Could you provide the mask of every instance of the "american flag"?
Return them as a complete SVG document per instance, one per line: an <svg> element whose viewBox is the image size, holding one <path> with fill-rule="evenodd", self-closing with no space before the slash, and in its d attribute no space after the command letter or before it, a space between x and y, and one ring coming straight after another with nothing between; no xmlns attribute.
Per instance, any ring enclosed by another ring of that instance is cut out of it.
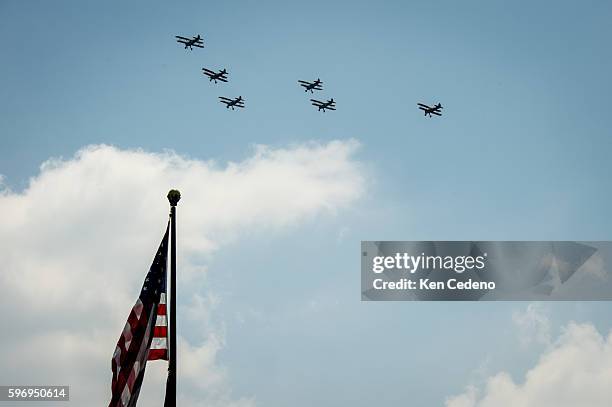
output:
<svg viewBox="0 0 612 407"><path fill-rule="evenodd" d="M147 360L168 359L166 301L166 277L168 246L168 227L145 280L139 297L131 311L117 345L111 362L113 375L111 388L112 396L109 407L135 407L144 375Z"/></svg>

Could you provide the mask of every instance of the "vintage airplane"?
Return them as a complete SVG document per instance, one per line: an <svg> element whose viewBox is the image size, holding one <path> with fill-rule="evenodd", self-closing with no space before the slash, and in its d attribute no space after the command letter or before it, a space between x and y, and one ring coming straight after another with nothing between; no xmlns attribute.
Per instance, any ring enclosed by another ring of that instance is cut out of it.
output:
<svg viewBox="0 0 612 407"><path fill-rule="evenodd" d="M201 35L198 35L192 38L188 38L180 36L174 36L177 38L177 42L184 44L185 49L189 48L193 51L193 47L204 48L203 43L203 39L199 36Z"/></svg>
<svg viewBox="0 0 612 407"><path fill-rule="evenodd" d="M298 83L300 83L300 86L304 87L306 92L310 90L312 94L313 92L314 94L313 90L322 90L322 84L323 82L319 79L318 79L313 82L304 81L302 80L298 80Z"/></svg>
<svg viewBox="0 0 612 407"><path fill-rule="evenodd" d="M325 102L313 99L309 99L312 101L312 105L317 106L319 111L323 110L325 113L326 109L331 110L336 110L335 107L335 102L333 98Z"/></svg>
<svg viewBox="0 0 612 407"><path fill-rule="evenodd" d="M202 68L203 74L209 77L209 80L214 82L217 83L217 81L228 82L227 77L227 73L226 69L223 69L218 72L215 72L206 68Z"/></svg>
<svg viewBox="0 0 612 407"><path fill-rule="evenodd" d="M236 110L233 108L236 107L244 108L244 100L240 95L238 98L232 99L225 97L219 97L221 103L222 103L226 104L226 108L232 108L232 110Z"/></svg>
<svg viewBox="0 0 612 407"><path fill-rule="evenodd" d="M433 117L431 115L433 114L439 116L443 115L439 111L443 109L442 105L439 103L431 107L427 105L421 103L417 103L420 109L424 111L424 115L429 115L429 117Z"/></svg>

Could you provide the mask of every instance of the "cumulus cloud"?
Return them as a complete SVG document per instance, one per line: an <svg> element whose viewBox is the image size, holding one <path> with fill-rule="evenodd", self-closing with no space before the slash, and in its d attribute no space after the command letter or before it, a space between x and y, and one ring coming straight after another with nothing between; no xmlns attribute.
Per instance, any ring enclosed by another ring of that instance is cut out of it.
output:
<svg viewBox="0 0 612 407"><path fill-rule="evenodd" d="M488 379L484 389L480 390L472 386L468 387L464 393L447 399L445 407L576 407L609 407L612 397L612 332L606 337L602 335L590 324L582 324L570 323L556 341L543 354L536 365L526 373L524 380L517 382L506 372L500 372Z"/></svg>
<svg viewBox="0 0 612 407"><path fill-rule="evenodd" d="M524 311L515 312L512 316L513 323L515 324L520 342L524 346L535 344L549 345L551 341L551 327L550 320L546 311L540 303L530 303Z"/></svg>
<svg viewBox="0 0 612 407"><path fill-rule="evenodd" d="M46 162L24 191L14 192L0 185L0 255L2 259L0 285L3 289L0 304L11 328L3 332L3 347L0 353L0 383L63 383L72 385L71 398L76 405L99 405L108 401L110 382L110 356L165 228L168 205L165 195L170 188L180 189L184 197L179 205L178 225L180 232L178 254L183 284L189 279L196 281L205 276L207 259L220 247L244 234L268 235L316 217L331 215L355 202L363 193L365 186L364 171L354 157L359 143L349 140L322 144L312 143L276 149L259 145L248 159L225 165L188 158L171 152L154 153L138 150L124 150L104 145L86 147L70 159L53 159ZM200 338L182 338L178 361L182 361L183 405L200 406L205 393L206 405L251 406L253 399L231 398L227 374L216 362L216 354L224 345L223 330L210 326L210 312L219 302L212 293L192 293L185 303L185 319L204 327ZM163 387L165 372L161 361L149 365L145 386L149 389ZM161 405L159 397L149 398L143 389L142 398L146 405Z"/></svg>

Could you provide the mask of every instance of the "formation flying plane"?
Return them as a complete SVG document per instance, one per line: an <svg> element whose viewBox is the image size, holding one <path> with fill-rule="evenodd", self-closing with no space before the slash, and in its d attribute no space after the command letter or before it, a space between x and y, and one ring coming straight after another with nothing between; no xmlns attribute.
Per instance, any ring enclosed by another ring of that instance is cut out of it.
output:
<svg viewBox="0 0 612 407"><path fill-rule="evenodd" d="M424 111L424 115L429 115L429 117L433 117L431 115L433 114L439 116L443 115L439 112L443 109L442 105L439 103L433 106L429 106L421 103L417 103L420 109Z"/></svg>
<svg viewBox="0 0 612 407"><path fill-rule="evenodd" d="M217 81L228 82L227 77L227 73L226 69L219 70L219 72L215 72L206 68L202 68L203 74L209 77L209 81L213 81L217 84Z"/></svg>
<svg viewBox="0 0 612 407"><path fill-rule="evenodd" d="M219 97L221 103L222 103L226 104L226 108L232 108L232 110L236 110L233 108L236 107L244 108L244 100L240 95L238 98L232 99L225 97Z"/></svg>
<svg viewBox="0 0 612 407"><path fill-rule="evenodd" d="M298 80L301 86L305 88L305 92L309 91L310 89L311 93L314 93L313 90L323 90L322 86L323 82L319 79L318 79L313 82L304 81L302 80Z"/></svg>
<svg viewBox="0 0 612 407"><path fill-rule="evenodd" d="M335 106L335 102L332 97L332 99L328 100L329 101L324 102L314 99L310 99L313 105L317 107L319 111L323 110L324 113L326 110L336 110Z"/></svg>
<svg viewBox="0 0 612 407"><path fill-rule="evenodd" d="M189 48L193 51L193 47L204 48L203 44L203 40L200 36L199 33L198 35L192 38L188 38L180 36L174 36L177 38L177 42L184 44L185 49Z"/></svg>

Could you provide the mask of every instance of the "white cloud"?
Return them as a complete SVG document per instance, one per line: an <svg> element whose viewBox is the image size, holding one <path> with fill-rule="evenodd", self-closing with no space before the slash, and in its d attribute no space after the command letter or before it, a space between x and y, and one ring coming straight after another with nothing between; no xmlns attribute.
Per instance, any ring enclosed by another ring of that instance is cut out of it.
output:
<svg viewBox="0 0 612 407"><path fill-rule="evenodd" d="M546 311L540 303L530 303L524 311L516 312L512 315L512 319L516 327L520 342L524 347L533 343L538 344L549 345L551 341L551 327L550 320Z"/></svg>
<svg viewBox="0 0 612 407"><path fill-rule="evenodd" d="M612 397L612 332L605 338L592 325L570 323L555 343L543 353L535 367L527 372L523 381L517 384L507 372L501 372L489 378L484 389L480 392L472 386L468 387L464 393L447 399L445 407L608 407Z"/></svg>
<svg viewBox="0 0 612 407"><path fill-rule="evenodd" d="M103 145L84 148L72 158L48 160L23 192L0 190L0 256L3 260L0 273L0 285L3 289L0 305L5 316L3 342L0 352L0 383L66 383L72 386L71 399L75 405L98 405L108 402L110 383L110 356L162 235L168 211L167 191L172 188L180 189L184 197L178 207L179 263L183 284L203 278L207 259L216 249L243 234L257 234L263 237L321 215L331 214L351 204L362 195L365 187L364 171L353 156L358 146L357 141L334 141L324 144L313 143L275 150L260 145L249 159L222 167L214 163L185 158L170 152L156 154L138 150L125 150ZM216 361L217 352L224 344L223 330L211 326L210 312L219 303L213 293L192 294L185 303L185 320L205 327L200 338L183 338L179 352L185 405L221 405L242 407L254 404L254 398L232 398L227 373ZM145 382L150 395L164 386L165 363L155 362L148 366ZM162 405L158 396L148 396L144 389L141 397L146 405Z"/></svg>
<svg viewBox="0 0 612 407"><path fill-rule="evenodd" d="M474 407L478 397L478 389L474 386L468 386L463 394L455 396L451 399L446 402L447 407Z"/></svg>

